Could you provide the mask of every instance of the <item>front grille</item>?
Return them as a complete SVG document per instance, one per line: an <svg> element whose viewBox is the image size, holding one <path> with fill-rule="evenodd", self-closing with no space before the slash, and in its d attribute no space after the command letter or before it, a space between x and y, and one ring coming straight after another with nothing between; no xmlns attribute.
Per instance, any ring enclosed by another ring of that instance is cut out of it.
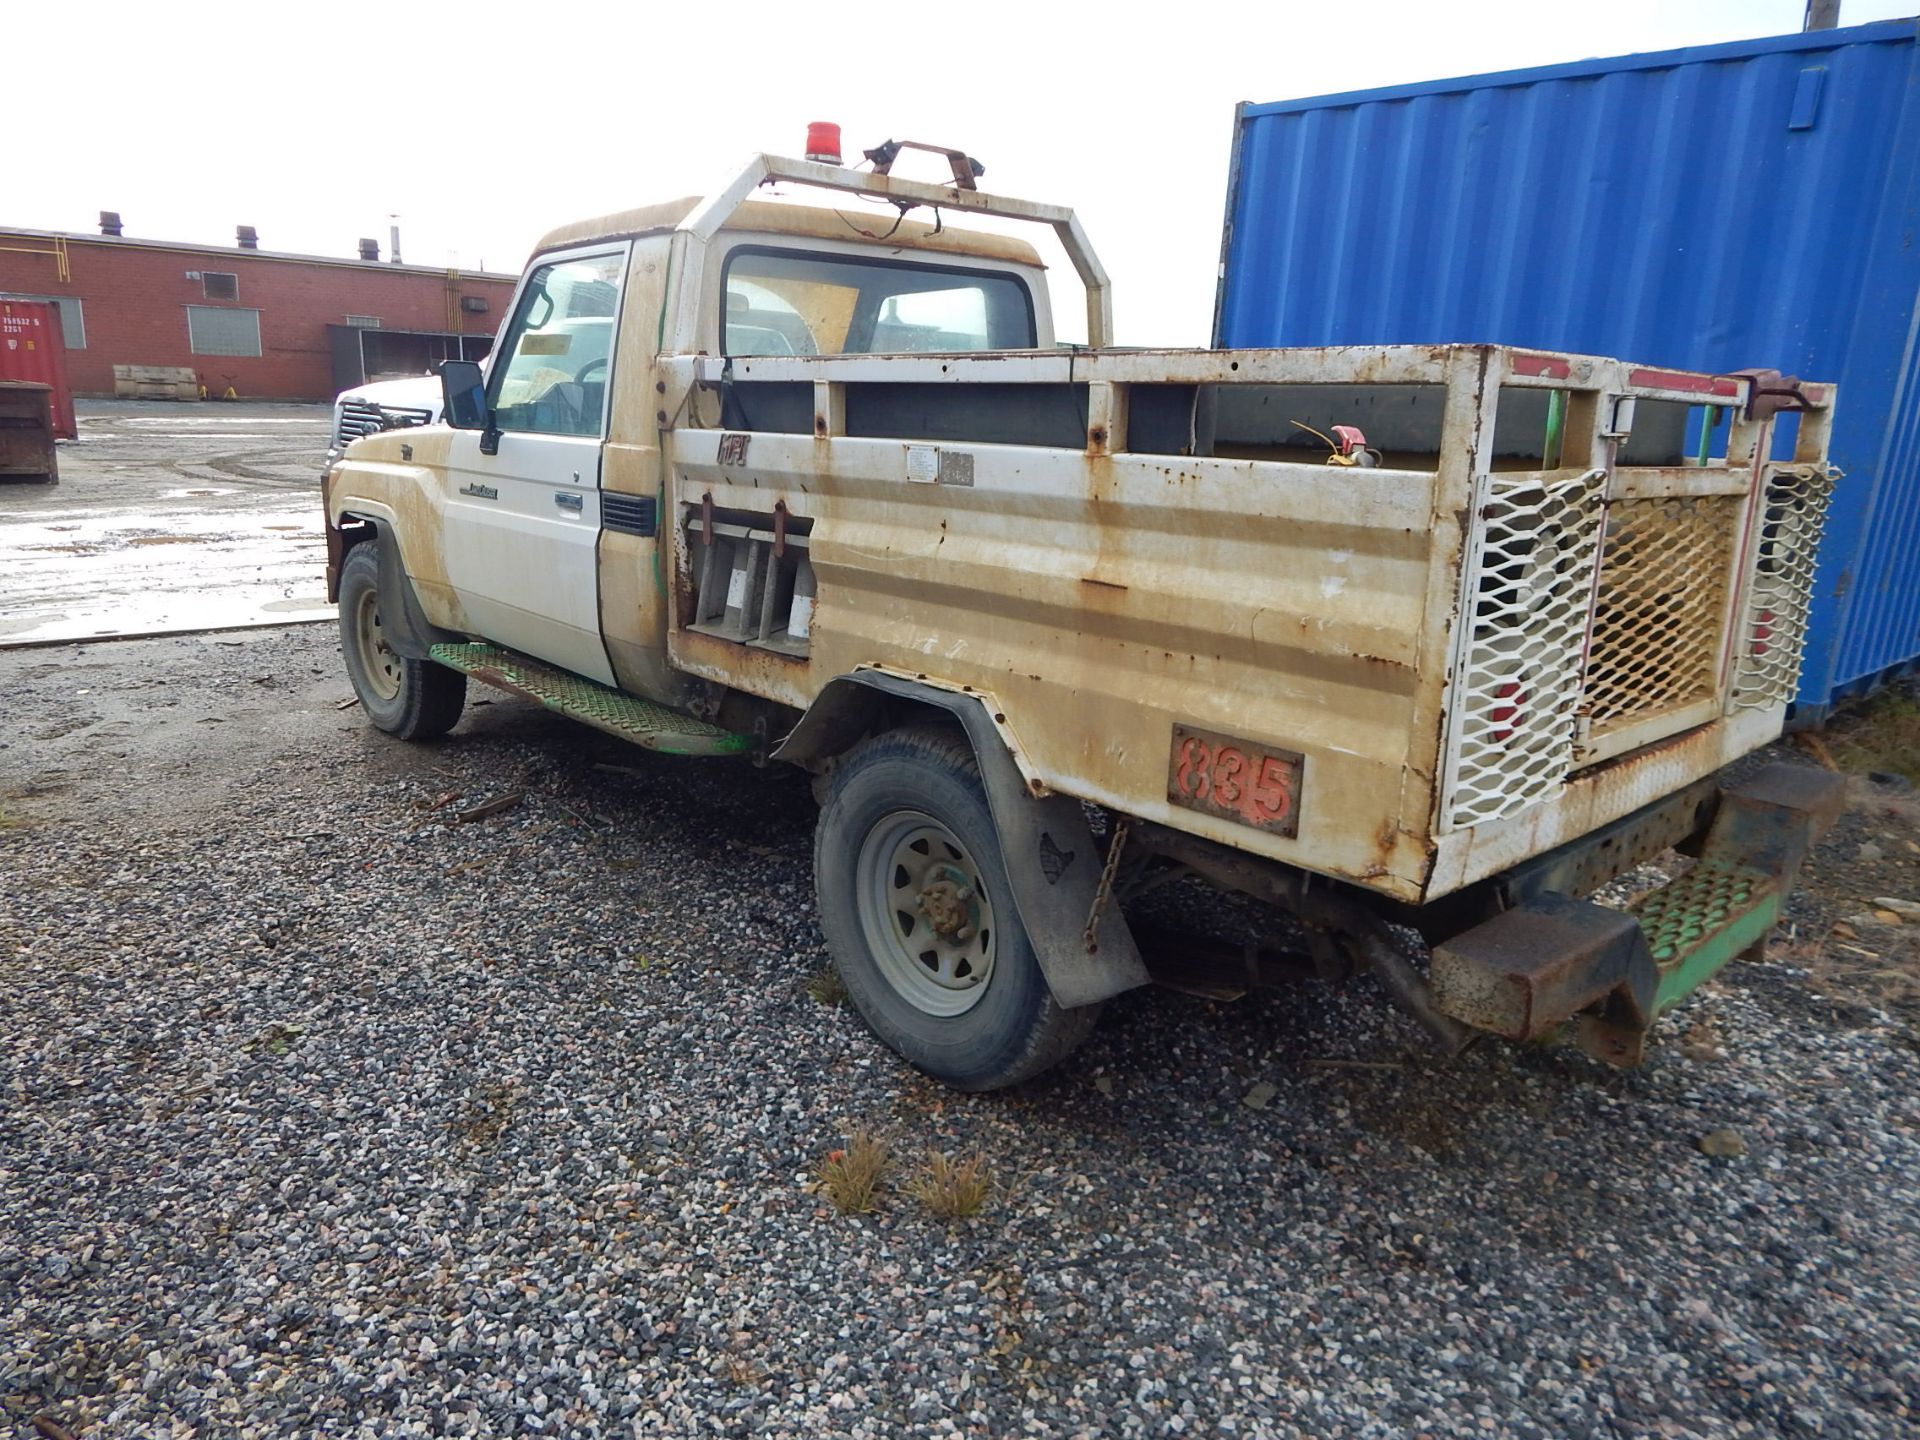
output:
<svg viewBox="0 0 1920 1440"><path fill-rule="evenodd" d="M341 447L367 434L383 429L380 408L373 403L357 400L347 400L342 402L335 443Z"/></svg>
<svg viewBox="0 0 1920 1440"><path fill-rule="evenodd" d="M350 399L342 402L340 420L335 439L336 446L341 448L366 435L388 429L405 428L429 424L433 418L431 411L406 407L385 407L364 400Z"/></svg>

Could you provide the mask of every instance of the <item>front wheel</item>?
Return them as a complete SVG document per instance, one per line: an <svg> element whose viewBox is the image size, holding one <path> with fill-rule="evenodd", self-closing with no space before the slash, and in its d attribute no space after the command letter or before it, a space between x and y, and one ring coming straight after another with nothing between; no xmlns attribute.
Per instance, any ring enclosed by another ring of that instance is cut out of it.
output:
<svg viewBox="0 0 1920 1440"><path fill-rule="evenodd" d="M398 598L380 594L377 539L354 545L343 566L339 589L339 624L345 666L360 706L378 728L406 740L435 738L454 728L464 708L467 676L427 660L416 660L399 655L388 643L385 620L388 606L400 604Z"/></svg>
<svg viewBox="0 0 1920 1440"><path fill-rule="evenodd" d="M822 926L850 998L875 1034L915 1066L956 1088L978 1092L1017 1084L1061 1061L1084 1041L1097 1019L1099 1005L1065 1009L1054 1000L1016 909L995 828L973 753L962 734L938 727L913 727L871 738L846 756L832 776L816 832L815 875Z"/></svg>

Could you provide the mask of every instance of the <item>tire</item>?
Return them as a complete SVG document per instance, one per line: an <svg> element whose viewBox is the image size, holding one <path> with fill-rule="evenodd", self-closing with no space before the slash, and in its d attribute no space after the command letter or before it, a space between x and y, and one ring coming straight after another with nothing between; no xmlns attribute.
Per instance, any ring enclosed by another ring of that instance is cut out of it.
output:
<svg viewBox="0 0 1920 1440"><path fill-rule="evenodd" d="M869 739L847 754L831 776L815 834L815 879L821 922L839 973L857 1010L877 1037L922 1071L960 1090L986 1091L1018 1084L1062 1061L1089 1036L1101 1006L1065 1009L1054 1000L1016 909L995 828L972 750L962 733L938 727L911 727Z"/></svg>
<svg viewBox="0 0 1920 1440"><path fill-rule="evenodd" d="M339 620L341 647L348 675L361 707L376 727L401 739L416 740L438 737L453 729L464 708L467 676L431 661L403 658L385 644L382 622L382 606L401 602L379 594L379 540L368 540L351 548L342 569L339 590Z"/></svg>

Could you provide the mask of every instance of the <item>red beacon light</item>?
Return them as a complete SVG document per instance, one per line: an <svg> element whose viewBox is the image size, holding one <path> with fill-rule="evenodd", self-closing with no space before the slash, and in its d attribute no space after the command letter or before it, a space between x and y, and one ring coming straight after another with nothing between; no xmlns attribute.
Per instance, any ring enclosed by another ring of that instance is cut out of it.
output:
<svg viewBox="0 0 1920 1440"><path fill-rule="evenodd" d="M836 122L809 122L806 145L805 157L808 161L838 166L843 164L841 149L841 128Z"/></svg>

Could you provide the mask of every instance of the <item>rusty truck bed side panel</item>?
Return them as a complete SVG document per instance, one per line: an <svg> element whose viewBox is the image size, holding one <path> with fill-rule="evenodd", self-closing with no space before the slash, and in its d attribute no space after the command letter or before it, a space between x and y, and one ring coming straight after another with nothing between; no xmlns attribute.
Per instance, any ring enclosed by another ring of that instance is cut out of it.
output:
<svg viewBox="0 0 1920 1440"><path fill-rule="evenodd" d="M1729 678L1742 666L1743 578L1763 530L1767 423L1736 419L1725 456L1667 468L1617 465L1627 413L1614 403L1736 406L1746 381L1634 369L1617 361L1468 346L1241 352L1011 353L997 356L665 357L660 361L680 615L692 611L691 527L712 510L803 525L819 590L806 656L747 649L675 623L667 643L679 667L802 709L838 674L870 666L991 697L1030 782L1416 903L1448 893L1688 785L1780 732L1784 694L1734 703ZM1655 697L1611 733L1590 733L1579 707L1596 574L1633 582L1609 514L1677 511L1718 504L1711 703ZM1129 452L1131 386L1319 384L1442 387L1438 451L1399 469ZM922 386L1085 384L1085 449L847 436L845 392L895 381ZM1166 781L1175 730L1234 737L1265 752L1302 756L1295 834L1172 803ZM718 395L727 384L812 385L814 434L723 430ZM1492 439L1499 404L1531 388L1564 405L1550 470L1497 460ZM1550 581L1564 615L1551 639L1560 689L1541 694L1533 673L1501 685L1501 632L1485 643L1490 614L1537 656L1529 626ZM1510 777L1502 745L1524 723L1553 740ZM1540 512L1511 557L1495 553L1489 535L1531 505ZM1818 462L1823 425L1809 421L1800 461ZM1482 801L1462 789L1476 743ZM1506 620L1487 606L1507 592L1520 596Z"/></svg>
<svg viewBox="0 0 1920 1440"><path fill-rule="evenodd" d="M718 463L719 431L680 431L671 439L680 492L734 511L770 512L777 503L813 522L811 558L820 585L809 664L796 664L679 631L673 653L687 668L804 708L833 676L871 665L984 692L1007 717L1025 773L1046 786L1244 846L1252 838L1242 826L1172 806L1164 790L1172 726L1186 724L1310 755L1299 796L1298 837L1259 836L1267 852L1369 880L1409 898L1418 892L1426 857L1402 841L1395 820L1416 733L1437 724L1437 694L1418 695L1419 649L1434 558L1432 474L1173 457L1089 457L1079 466L1037 466L1021 447L973 446L971 487L909 482L905 445L896 441L755 434L745 466Z"/></svg>

